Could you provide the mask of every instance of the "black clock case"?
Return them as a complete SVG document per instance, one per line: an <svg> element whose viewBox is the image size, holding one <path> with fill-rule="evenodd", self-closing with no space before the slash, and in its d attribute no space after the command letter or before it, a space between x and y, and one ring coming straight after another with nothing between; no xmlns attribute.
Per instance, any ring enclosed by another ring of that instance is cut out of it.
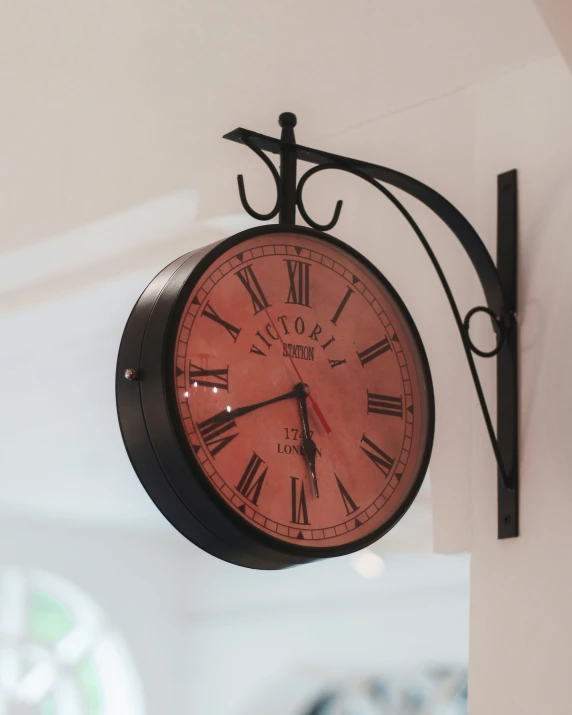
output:
<svg viewBox="0 0 572 715"><path fill-rule="evenodd" d="M116 397L118 417L123 440L132 465L142 484L161 513L181 534L203 550L225 561L245 567L268 570L279 569L320 559L339 556L363 549L392 529L412 504L421 486L429 463L434 433L434 401L431 375L424 348L415 325L402 301L383 275L363 256L343 242L327 234L304 227L287 227L276 225L248 230L180 257L161 271L144 290L129 316L120 344L116 372ZM319 548L285 543L261 532L237 514L223 500L205 477L187 441L177 410L173 366L177 326L190 294L210 265L225 251L250 238L275 233L296 234L318 238L340 247L358 259L383 283L401 309L417 344L423 364L428 406L428 435L425 451L415 484L399 509L388 522L366 537L343 546ZM125 372L134 369L135 380L126 379Z"/></svg>

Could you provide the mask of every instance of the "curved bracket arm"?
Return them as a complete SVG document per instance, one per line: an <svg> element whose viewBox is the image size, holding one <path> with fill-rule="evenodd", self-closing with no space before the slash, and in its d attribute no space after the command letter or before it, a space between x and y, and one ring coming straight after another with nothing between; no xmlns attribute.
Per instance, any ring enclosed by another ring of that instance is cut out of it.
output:
<svg viewBox="0 0 572 715"><path fill-rule="evenodd" d="M401 202L384 186L367 174L358 169L332 163L312 167L300 178L297 191L297 205L306 221L308 217L303 204L302 194L306 182L312 175L325 170L340 170L351 174L360 178L373 186L391 201L409 224L420 241L429 257L437 273L445 292L459 330L475 387L491 443L499 468L501 478L506 488L511 488L511 482L502 457L472 354L473 347L468 334L468 320L463 321L449 284L433 250L415 220ZM472 310L468 317L477 310L490 310L479 308ZM480 355L486 358L487 354L477 350Z"/></svg>

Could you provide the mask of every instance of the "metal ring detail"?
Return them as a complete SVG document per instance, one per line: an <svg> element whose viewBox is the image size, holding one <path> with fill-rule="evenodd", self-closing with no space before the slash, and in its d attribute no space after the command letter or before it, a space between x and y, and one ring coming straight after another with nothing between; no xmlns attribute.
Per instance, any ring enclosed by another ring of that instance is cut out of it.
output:
<svg viewBox="0 0 572 715"><path fill-rule="evenodd" d="M470 310L467 314L464 320L463 325L464 334L471 351L483 358L488 358L496 356L501 350L504 344L506 335L505 328L499 316L494 313L490 308L483 306L477 306ZM492 320L495 331L498 337L496 347L489 351L483 351L476 347L471 340L470 335L470 321L473 316L480 312L486 313Z"/></svg>

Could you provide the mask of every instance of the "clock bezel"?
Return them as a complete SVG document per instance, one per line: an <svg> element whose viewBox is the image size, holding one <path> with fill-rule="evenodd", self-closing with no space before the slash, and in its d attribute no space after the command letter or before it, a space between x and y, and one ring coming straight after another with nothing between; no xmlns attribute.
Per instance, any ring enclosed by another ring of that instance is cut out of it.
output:
<svg viewBox="0 0 572 715"><path fill-rule="evenodd" d="M340 240L328 234L306 227L287 227L276 225L246 230L226 239L216 245L195 268L192 275L185 283L176 299L170 316L165 343L165 357L167 396L171 419L187 456L199 474L234 521L240 526L246 526L249 531L268 545L295 557L309 556L315 559L340 556L362 549L376 541L392 529L408 510L418 494L426 473L432 448L434 429L434 401L431 375L424 347L411 315L395 290L379 270L360 253ZM213 263L225 252L250 238L274 234L296 234L325 241L347 252L372 272L392 297L405 320L418 350L423 373L419 379L427 394L427 412L428 424L426 445L415 480L407 497L389 520L368 534L341 546L325 546L299 545L284 541L261 530L241 516L222 498L203 471L189 444L182 425L176 399L176 388L173 368L175 357L177 331L189 296Z"/></svg>

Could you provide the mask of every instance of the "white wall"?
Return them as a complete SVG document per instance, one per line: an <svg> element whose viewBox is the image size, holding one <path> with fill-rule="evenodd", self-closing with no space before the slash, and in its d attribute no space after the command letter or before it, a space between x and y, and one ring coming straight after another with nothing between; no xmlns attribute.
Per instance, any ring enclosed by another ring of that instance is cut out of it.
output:
<svg viewBox="0 0 572 715"><path fill-rule="evenodd" d="M569 370L572 260L572 131L572 77L563 60L550 58L470 88L346 132L327 142L328 149L378 162L408 172L441 191L471 219L494 257L496 253L496 175L512 168L519 169L519 261L521 340L521 537L515 541L497 541L496 470L485 429L450 314L431 269L411 235L376 198L358 196L360 189L331 182L327 203L316 189L315 205L326 217L338 193L351 198L337 232L373 258L403 295L420 328L429 356L436 385L437 427L432 472L435 541L437 551L472 551L470 700L471 715L538 715L570 715L568 676L572 655L572 576L569 544L572 540L572 440L572 378ZM413 209L443 263L464 314L471 306L484 303L482 294L455 239L423 210ZM495 412L495 364L478 361L493 416ZM361 220L363 232L352 230Z"/></svg>
<svg viewBox="0 0 572 715"><path fill-rule="evenodd" d="M572 659L572 573L570 551L572 540L572 488L571 475L572 379L570 369L572 299L570 289L572 274L572 77L563 62L552 61L533 66L475 90L477 128L475 149L479 226L490 234L495 218L484 211L492 196L489 175L514 166L520 170L520 268L521 362L521 537L515 541L501 543L494 539L496 513L495 492L490 479L492 464L489 458L472 480L473 514L471 649L471 715L503 715L507 713L567 715L571 712L569 682ZM482 429L475 450L485 449Z"/></svg>
<svg viewBox="0 0 572 715"><path fill-rule="evenodd" d="M572 575L569 545L572 541L572 440L572 378L570 373L572 246L572 77L564 62L556 59L535 63L439 101L406 112L341 138L336 145L351 154L352 146L379 139L372 156L427 181L451 199L472 220L494 256L496 228L496 175L513 167L519 170L519 261L521 340L521 537L515 541L497 541L496 469L474 394L459 371L469 372L454 336L433 321L448 321L448 310L430 293L416 294L394 265L389 273L407 297L427 344L436 381L438 427L432 469L437 550L453 550L469 546L472 554L471 593L470 715L535 715L546 712L557 715L570 715L569 671L572 660ZM444 254L446 270L465 309L482 301L482 295L460 270L454 245ZM494 365L479 363L494 415ZM414 257L416 279L423 271ZM463 424L469 419L469 441Z"/></svg>

